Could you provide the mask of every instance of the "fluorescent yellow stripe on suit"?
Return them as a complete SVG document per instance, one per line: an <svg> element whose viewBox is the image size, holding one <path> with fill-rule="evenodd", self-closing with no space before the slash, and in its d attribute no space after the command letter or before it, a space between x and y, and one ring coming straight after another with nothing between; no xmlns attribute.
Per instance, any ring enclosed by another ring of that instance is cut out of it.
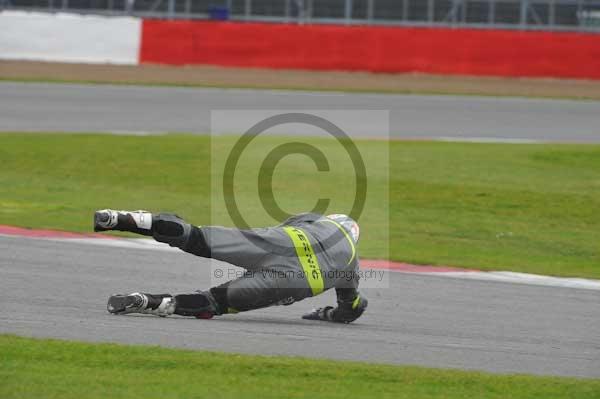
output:
<svg viewBox="0 0 600 399"><path fill-rule="evenodd" d="M337 226L342 232L345 236L349 243L352 251L352 254L350 259L347 264L350 264L355 257L356 252L355 245L353 241L349 235L344 227L335 221L330 219L322 219L318 221L327 222L329 222Z"/></svg>
<svg viewBox="0 0 600 399"><path fill-rule="evenodd" d="M308 283L311 289L313 296L317 295L323 292L324 288L324 283L320 267L317 258L313 249L305 232L296 227L286 226L284 229L291 239L293 243L300 263L302 267Z"/></svg>

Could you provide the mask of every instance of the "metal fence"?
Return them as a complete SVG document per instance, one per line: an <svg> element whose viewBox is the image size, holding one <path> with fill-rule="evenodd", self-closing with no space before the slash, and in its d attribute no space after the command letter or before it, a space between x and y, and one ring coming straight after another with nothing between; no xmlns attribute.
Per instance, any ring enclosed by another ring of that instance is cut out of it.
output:
<svg viewBox="0 0 600 399"><path fill-rule="evenodd" d="M19 9L54 12L59 11L119 15L134 15L146 17L167 18L206 19L309 23L429 26L462 26L488 28L600 31L600 0L0 0L0 9Z"/></svg>

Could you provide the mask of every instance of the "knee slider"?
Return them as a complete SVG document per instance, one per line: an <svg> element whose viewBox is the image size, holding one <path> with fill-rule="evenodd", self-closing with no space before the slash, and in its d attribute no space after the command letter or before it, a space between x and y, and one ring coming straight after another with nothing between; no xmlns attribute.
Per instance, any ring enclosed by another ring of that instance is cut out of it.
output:
<svg viewBox="0 0 600 399"><path fill-rule="evenodd" d="M160 242L166 243L174 247L184 248L189 239L191 226L175 214L163 213L153 216L152 229L154 239Z"/></svg>

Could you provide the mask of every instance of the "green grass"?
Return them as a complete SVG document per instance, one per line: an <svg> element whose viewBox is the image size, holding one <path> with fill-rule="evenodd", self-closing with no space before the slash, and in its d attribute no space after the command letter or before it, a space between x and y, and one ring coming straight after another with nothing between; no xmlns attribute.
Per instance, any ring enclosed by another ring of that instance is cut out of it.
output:
<svg viewBox="0 0 600 399"><path fill-rule="evenodd" d="M359 141L358 145L368 169L368 198L361 220L360 254L364 258L387 258L420 264L433 264L570 276L600 278L600 146L587 145L497 144L385 141ZM223 202L211 188L211 183L219 185L218 170L210 165L221 165L235 138L223 137L212 140L207 136L174 135L146 137L87 135L1 134L0 142L0 224L90 232L93 209L101 208L171 210L198 224L229 224ZM274 175L274 190L277 201L288 212L298 212L312 208L317 197L330 197L337 210L348 211L354 188L340 183L353 177L351 167L339 167L345 161L334 140L310 139L309 142L322 148L330 160L331 172L317 172L314 163L303 156L289 156L280 162ZM249 148L240 164L236 186L237 197L244 214L252 226L273 223L257 201L256 172L267 151L261 146ZM264 138L263 146L287 142L290 138Z"/></svg>
<svg viewBox="0 0 600 399"><path fill-rule="evenodd" d="M494 375L486 373L383 365L287 357L267 357L177 350L143 346L128 346L109 344L91 344L52 340L40 340L0 335L0 397L5 399L16 398L124 398L302 398L445 398L514 398L600 398L600 380L514 375Z"/></svg>

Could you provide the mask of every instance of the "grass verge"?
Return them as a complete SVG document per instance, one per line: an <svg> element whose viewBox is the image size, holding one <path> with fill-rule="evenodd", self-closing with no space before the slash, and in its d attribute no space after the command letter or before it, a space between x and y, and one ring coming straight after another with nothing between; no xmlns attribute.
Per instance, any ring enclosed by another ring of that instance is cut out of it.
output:
<svg viewBox="0 0 600 399"><path fill-rule="evenodd" d="M584 145L443 143L439 142L367 141L356 140L357 145L368 165L370 198L360 220L362 233L360 251L363 258L388 258L415 263L470 267L487 270L505 270L565 276L600 278L600 146ZM211 200L211 159L225 159L227 145L235 138L223 137L212 140L206 136L176 135L141 137L97 135L39 134L0 134L0 224L90 232L92 211L99 208L173 210L197 224L223 224L225 209L223 202ZM317 175L313 162L295 163L281 160L274 176L274 190L280 206L291 213L313 208L316 196L352 197L352 186L345 192L338 182L353 178L350 168ZM264 149L250 150L241 175L238 198L257 198L254 175L264 157ZM256 204L247 203L250 225L272 224L272 220L253 210ZM324 148L334 145L330 142L302 138ZM290 139L271 138L273 145ZM384 153L389 154L389 163L382 161Z"/></svg>
<svg viewBox="0 0 600 399"><path fill-rule="evenodd" d="M514 90L510 91L489 89L490 90L471 90L459 88L446 88L442 86L422 87L355 87L315 84L303 84L285 83L277 84L244 82L240 83L214 82L146 81L132 79L128 80L105 80L90 78L83 79L71 78L48 77L0 77L0 82L35 83L66 84L93 85L140 86L157 87L179 87L183 88L261 90L283 91L347 93L362 94L442 96L470 96L481 97L512 98L516 97L534 99L546 99L588 101L596 101L600 99L600 95L581 93L561 93L557 90L548 92L532 90Z"/></svg>
<svg viewBox="0 0 600 399"><path fill-rule="evenodd" d="M539 78L520 78L438 75L414 73L397 73L393 74L360 72L288 70L213 66L207 65L183 66L151 65L110 65L20 61L5 61L0 61L0 80L17 81L74 83L119 84L196 87L243 88L294 90L334 91L404 94L433 94L536 97L543 98L600 99L600 82L589 80Z"/></svg>
<svg viewBox="0 0 600 399"><path fill-rule="evenodd" d="M599 398L600 380L514 375L493 375L488 373L392 366L286 357L269 357L177 350L156 347L95 344L53 340L41 340L0 335L0 381L0 398L124 398L241 398L346 398L350 397L371 398L518 398Z"/></svg>

